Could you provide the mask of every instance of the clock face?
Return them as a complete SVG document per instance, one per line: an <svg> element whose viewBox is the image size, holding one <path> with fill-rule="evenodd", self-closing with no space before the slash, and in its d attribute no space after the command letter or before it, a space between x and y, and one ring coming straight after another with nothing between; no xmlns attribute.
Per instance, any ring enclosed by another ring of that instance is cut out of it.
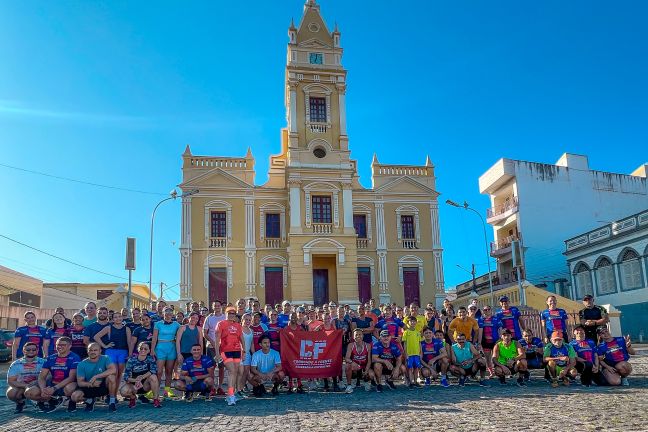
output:
<svg viewBox="0 0 648 432"><path fill-rule="evenodd" d="M323 54L321 53L310 53L309 56L309 60L310 64L323 64Z"/></svg>

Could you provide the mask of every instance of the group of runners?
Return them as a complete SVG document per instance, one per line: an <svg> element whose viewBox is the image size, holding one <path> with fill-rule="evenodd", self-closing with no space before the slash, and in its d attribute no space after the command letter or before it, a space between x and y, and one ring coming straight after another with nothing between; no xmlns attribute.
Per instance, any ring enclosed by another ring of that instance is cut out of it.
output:
<svg viewBox="0 0 648 432"><path fill-rule="evenodd" d="M395 381L402 379L407 387L430 386L437 378L441 387L450 387L450 377L455 377L460 388L470 380L487 387L491 378L506 386L508 377L515 377L516 386L526 386L532 369L544 370L544 377L552 386L569 385L579 377L582 385L627 385L632 368L628 358L635 352L629 339L609 334L607 312L588 295L583 299L584 309L579 313L580 323L568 335L567 312L557 307L555 296L547 297L547 309L539 313L544 334L535 335L525 324L518 309L502 295L499 310L475 302L456 311L447 299L440 312L430 303L421 312L419 306L378 305L372 300L355 308L331 303L318 307L303 305L295 307L289 302L262 307L257 299L239 299L234 304L212 303L210 310L200 302L187 303L185 311L176 311L161 300L149 309L110 311L91 302L70 319L59 309L44 326L38 325L34 312L25 312L25 325L17 329L12 347L13 362L9 368L7 397L16 403L16 413L21 413L29 399L43 412L52 412L67 401L67 410L73 412L83 402L85 411L93 411L96 400L105 400L109 411L116 411L119 397L130 409L141 403L160 408L162 399L180 396L189 403L197 396L208 400L223 395L228 406L251 395L262 397L268 392L304 393L319 383L287 376L281 363L281 333L286 329L301 331L341 330L343 367L338 375L321 380L324 390L351 393L358 387L381 392L386 388L396 389Z"/></svg>

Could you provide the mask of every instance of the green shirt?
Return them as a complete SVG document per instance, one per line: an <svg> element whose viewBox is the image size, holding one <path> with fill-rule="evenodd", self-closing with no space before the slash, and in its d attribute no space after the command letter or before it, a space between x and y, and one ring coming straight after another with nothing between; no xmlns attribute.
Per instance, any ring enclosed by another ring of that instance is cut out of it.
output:
<svg viewBox="0 0 648 432"><path fill-rule="evenodd" d="M86 317L85 317L83 321L83 326L86 327L96 322L97 322L97 316L94 317L96 318L90 319Z"/></svg>
<svg viewBox="0 0 648 432"><path fill-rule="evenodd" d="M97 375L106 371L108 367L112 362L108 356L104 355L100 355L95 363L88 358L87 358L77 364L77 376L83 377L85 381L89 381L93 377Z"/></svg>

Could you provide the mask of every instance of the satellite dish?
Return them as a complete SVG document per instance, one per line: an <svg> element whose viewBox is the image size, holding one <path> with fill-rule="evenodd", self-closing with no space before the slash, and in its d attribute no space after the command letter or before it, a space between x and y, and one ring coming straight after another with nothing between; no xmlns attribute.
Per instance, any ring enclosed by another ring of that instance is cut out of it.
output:
<svg viewBox="0 0 648 432"><path fill-rule="evenodd" d="M449 301L453 301L457 299L457 294L455 293L450 293L446 295L446 299Z"/></svg>

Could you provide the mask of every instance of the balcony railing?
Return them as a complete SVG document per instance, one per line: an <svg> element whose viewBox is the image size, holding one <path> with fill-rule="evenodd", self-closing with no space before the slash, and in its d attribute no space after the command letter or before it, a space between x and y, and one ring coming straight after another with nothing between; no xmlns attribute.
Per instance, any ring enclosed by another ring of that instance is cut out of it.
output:
<svg viewBox="0 0 648 432"><path fill-rule="evenodd" d="M503 203L492 208L487 209L487 221L490 222L493 220L499 219L503 217L507 217L517 212L518 210L518 198L514 196L509 200Z"/></svg>
<svg viewBox="0 0 648 432"><path fill-rule="evenodd" d="M417 249L419 248L416 240L414 239L403 239L402 241L402 245L404 249Z"/></svg>
<svg viewBox="0 0 648 432"><path fill-rule="evenodd" d="M327 124L318 123L318 124L311 123L310 126L310 128L311 132L316 133L326 133L327 131Z"/></svg>
<svg viewBox="0 0 648 432"><path fill-rule="evenodd" d="M312 225L313 233L316 234L332 234L333 228L332 224L328 223L313 223Z"/></svg>
<svg viewBox="0 0 648 432"><path fill-rule="evenodd" d="M356 244L358 249L367 249L368 247L368 239L364 238L357 238L356 240Z"/></svg>
<svg viewBox="0 0 648 432"><path fill-rule="evenodd" d="M511 248L512 241L518 241L522 240L521 235L512 235L506 237L498 242L491 242L491 254L492 256L504 254L510 252Z"/></svg>
<svg viewBox="0 0 648 432"><path fill-rule="evenodd" d="M227 239L225 238L210 238L209 241L209 248L224 248L226 247Z"/></svg>
<svg viewBox="0 0 648 432"><path fill-rule="evenodd" d="M281 239L277 238L266 238L265 240L265 244L266 248L278 249L281 248Z"/></svg>

